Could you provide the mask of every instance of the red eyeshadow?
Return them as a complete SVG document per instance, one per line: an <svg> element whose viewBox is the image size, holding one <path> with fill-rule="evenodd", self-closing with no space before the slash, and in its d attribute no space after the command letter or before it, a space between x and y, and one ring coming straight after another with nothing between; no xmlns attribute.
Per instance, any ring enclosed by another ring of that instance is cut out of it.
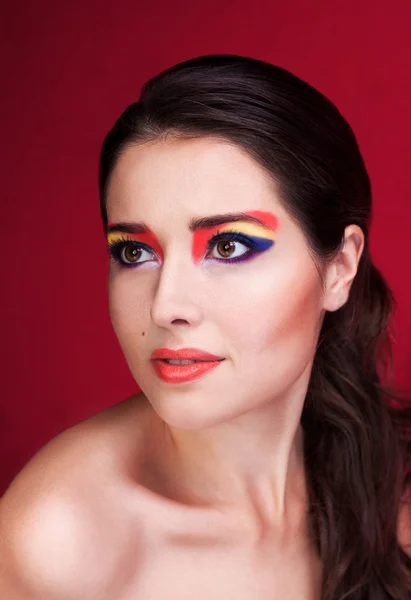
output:
<svg viewBox="0 0 411 600"><path fill-rule="evenodd" d="M200 261L206 249L208 240L213 237L214 233L222 227L229 225L231 221L228 221L224 224L218 225L212 228L202 229L195 231L193 235L192 254L193 261L197 263ZM246 211L244 214L255 217L261 221L270 229L274 231L278 228L278 219L270 212L255 210L257 211ZM241 223L241 221L237 221L233 224Z"/></svg>
<svg viewBox="0 0 411 600"><path fill-rule="evenodd" d="M163 251L159 242L155 234L149 230L149 231L142 233L126 233L119 231L112 230L114 231L111 233L116 233L137 241L140 241L150 246L163 261L164 258ZM115 225L114 223L109 223L108 227Z"/></svg>

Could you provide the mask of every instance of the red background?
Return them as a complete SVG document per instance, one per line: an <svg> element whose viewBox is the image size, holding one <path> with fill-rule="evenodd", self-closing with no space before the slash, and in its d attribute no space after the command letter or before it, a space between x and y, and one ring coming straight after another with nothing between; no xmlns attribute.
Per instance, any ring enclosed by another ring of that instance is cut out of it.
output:
<svg viewBox="0 0 411 600"><path fill-rule="evenodd" d="M396 357L398 383L411 385L411 316L409 308L411 297L409 257L411 140L411 3L407 0L306 0L243 2L239 0L211 1L202 4L185 2L87 1L25 0L3 6L2 90L0 112L3 116L1 198L2 283L1 310L2 314L0 436L0 495L36 450L64 429L138 390L127 368L110 323L107 298L107 257L99 214L97 183L98 151L105 133L126 106L137 99L142 82L166 67L196 55L211 53L237 53L264 59L284 67L311 83L336 103L355 131L373 183L375 207L371 244L374 259L390 283L398 300Z"/></svg>

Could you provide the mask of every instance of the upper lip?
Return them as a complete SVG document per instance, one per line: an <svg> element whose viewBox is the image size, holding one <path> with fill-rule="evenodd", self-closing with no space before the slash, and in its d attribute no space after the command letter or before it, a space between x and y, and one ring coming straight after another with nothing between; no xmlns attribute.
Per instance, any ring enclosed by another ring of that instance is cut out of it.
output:
<svg viewBox="0 0 411 600"><path fill-rule="evenodd" d="M183 348L174 350L167 348L159 348L154 350L151 356L151 360L160 359L194 360L213 361L219 360L223 360L222 358L212 354L199 349L193 348Z"/></svg>

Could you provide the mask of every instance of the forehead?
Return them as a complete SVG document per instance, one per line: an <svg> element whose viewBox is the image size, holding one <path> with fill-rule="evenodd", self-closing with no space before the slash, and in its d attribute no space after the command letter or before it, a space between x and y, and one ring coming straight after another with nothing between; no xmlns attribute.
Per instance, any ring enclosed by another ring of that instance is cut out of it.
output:
<svg viewBox="0 0 411 600"><path fill-rule="evenodd" d="M189 140L168 139L164 141L151 142L126 148L119 158L111 176L107 192L107 209L109 220L156 217L166 211L169 218L185 213L189 217L200 214L236 211L265 210L275 212L277 216L283 212L273 181L259 164L251 158L245 150L227 142L209 137Z"/></svg>

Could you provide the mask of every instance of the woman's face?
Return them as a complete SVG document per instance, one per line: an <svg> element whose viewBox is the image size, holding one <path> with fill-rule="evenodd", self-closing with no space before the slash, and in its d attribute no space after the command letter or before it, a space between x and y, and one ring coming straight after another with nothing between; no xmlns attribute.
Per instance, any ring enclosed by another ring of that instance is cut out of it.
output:
<svg viewBox="0 0 411 600"><path fill-rule="evenodd" d="M110 265L109 300L112 323L132 375L160 417L171 426L186 429L199 429L229 420L255 409L272 406L284 411L289 403L304 399L323 315L323 290L318 271L309 252L301 229L286 212L273 185L258 164L243 150L233 145L209 138L191 140L168 140L126 148L112 173L107 196L107 211L111 232L107 237L113 254ZM193 381L164 381L157 373L150 355L157 348L188 348L200 349L225 359ZM262 223L231 220L210 228L189 228L196 219L240 212L259 219ZM148 230L143 233L126 233L119 231L118 224L142 222Z"/></svg>

